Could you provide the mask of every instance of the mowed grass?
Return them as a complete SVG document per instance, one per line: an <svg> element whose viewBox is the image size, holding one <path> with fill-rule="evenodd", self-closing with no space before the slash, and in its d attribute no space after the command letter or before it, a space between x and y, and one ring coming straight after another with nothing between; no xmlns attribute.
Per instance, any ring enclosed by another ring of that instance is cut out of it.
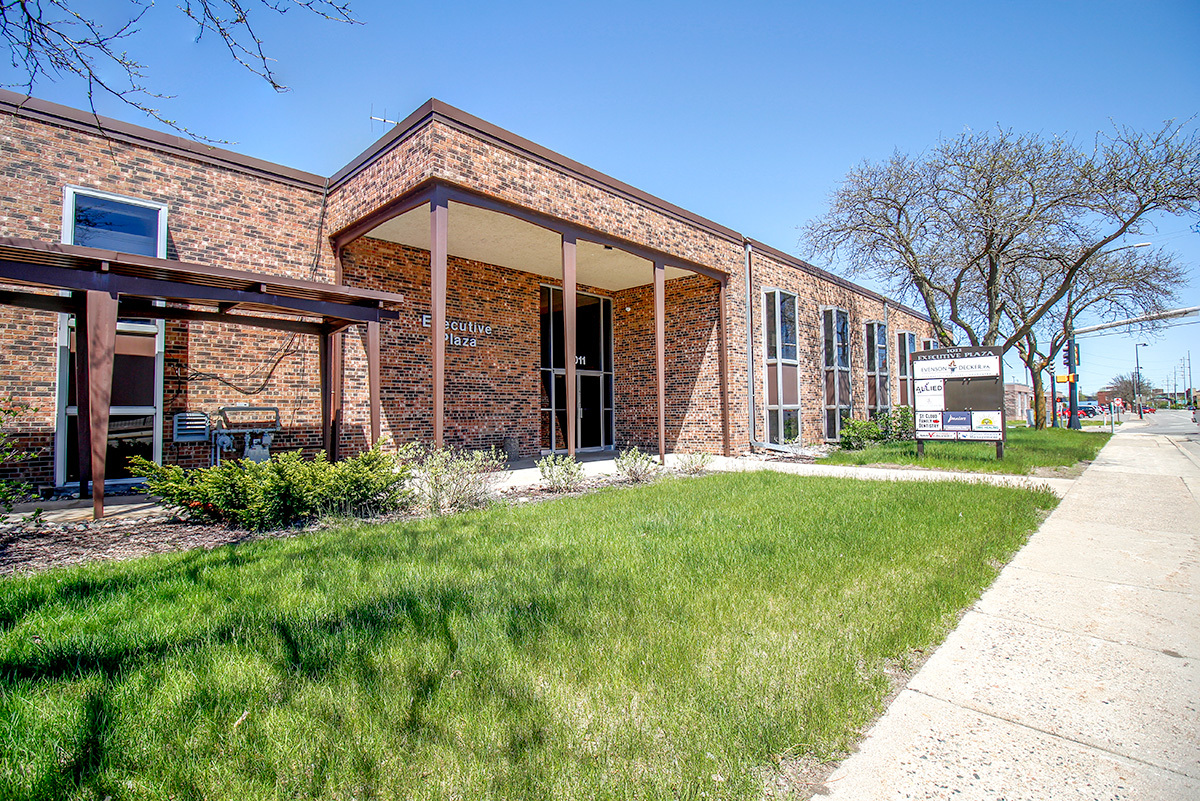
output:
<svg viewBox="0 0 1200 801"><path fill-rule="evenodd" d="M295 538L16 577L0 581L0 798L369 799L758 798L765 766L781 755L836 756L877 712L888 687L884 667L938 642L1057 500L1049 493L957 483L895 483L803 478L760 472L677 480L537 504L392 525L343 528Z"/></svg>
<svg viewBox="0 0 1200 801"><path fill-rule="evenodd" d="M834 450L820 463L855 465L886 464L912 465L936 469L1025 475L1040 467L1069 467L1081 461L1092 461L1112 434L1093 431L1084 432L1063 428L1049 428L1040 431L1032 428L1008 428L1003 460L997 460L995 443L939 442L926 441L924 458L918 458L915 442L888 443L855 451Z"/></svg>

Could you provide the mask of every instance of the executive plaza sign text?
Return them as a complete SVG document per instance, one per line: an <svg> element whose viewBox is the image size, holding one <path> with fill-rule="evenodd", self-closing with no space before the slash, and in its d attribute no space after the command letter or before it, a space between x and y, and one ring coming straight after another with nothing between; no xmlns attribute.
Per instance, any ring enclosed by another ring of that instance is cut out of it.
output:
<svg viewBox="0 0 1200 801"><path fill-rule="evenodd" d="M1002 441L1004 437L1003 388L1001 349L993 347L962 347L920 351L912 354L912 370L916 437L920 440L964 440Z"/></svg>

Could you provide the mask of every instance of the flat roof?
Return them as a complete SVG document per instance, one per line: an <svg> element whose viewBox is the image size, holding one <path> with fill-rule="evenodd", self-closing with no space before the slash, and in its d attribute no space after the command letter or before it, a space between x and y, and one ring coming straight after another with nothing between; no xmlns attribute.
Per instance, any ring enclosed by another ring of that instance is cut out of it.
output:
<svg viewBox="0 0 1200 801"><path fill-rule="evenodd" d="M432 98L400 122L348 164L329 178L243 155L235 152L6 90L0 89L0 111L88 132L99 132L114 139L318 191L336 187L360 171L421 125L436 120L520 153L525 156L571 174L584 181L706 230L715 235L740 245L748 244L753 248L866 297L890 303L910 314L928 320L928 315L892 300L869 289L634 187L436 99Z"/></svg>

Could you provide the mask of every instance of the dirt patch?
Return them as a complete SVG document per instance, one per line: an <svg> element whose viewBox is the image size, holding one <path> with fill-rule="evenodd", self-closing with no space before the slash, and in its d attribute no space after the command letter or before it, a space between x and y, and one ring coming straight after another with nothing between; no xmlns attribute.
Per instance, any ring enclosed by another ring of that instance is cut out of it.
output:
<svg viewBox="0 0 1200 801"><path fill-rule="evenodd" d="M884 673L889 683L889 692L882 701L880 713L865 724L850 751L831 761L821 761L813 757L788 757L778 758L774 769L764 771L763 801L775 801L779 799L791 799L795 801L807 801L830 793L826 781L848 756L858 750L858 745L930 657L935 649L921 650L912 651L904 661L889 661L884 667Z"/></svg>
<svg viewBox="0 0 1200 801"><path fill-rule="evenodd" d="M1034 477L1043 478L1052 478L1077 479L1094 462L1085 460L1070 466L1048 467L1037 467L1033 468L1030 474Z"/></svg>

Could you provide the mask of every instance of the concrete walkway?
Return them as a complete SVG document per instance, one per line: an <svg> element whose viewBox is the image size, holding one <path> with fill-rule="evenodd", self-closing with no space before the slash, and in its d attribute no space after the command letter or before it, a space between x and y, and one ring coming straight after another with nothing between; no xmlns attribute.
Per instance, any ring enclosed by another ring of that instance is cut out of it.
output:
<svg viewBox="0 0 1200 801"><path fill-rule="evenodd" d="M955 798L976 800L1135 799L1150 801L1195 801L1200 798L1200 461L1193 452L1198 444L1132 426L1118 432L1030 541L898 697L855 753L826 781L830 793L813 798L846 801Z"/></svg>

